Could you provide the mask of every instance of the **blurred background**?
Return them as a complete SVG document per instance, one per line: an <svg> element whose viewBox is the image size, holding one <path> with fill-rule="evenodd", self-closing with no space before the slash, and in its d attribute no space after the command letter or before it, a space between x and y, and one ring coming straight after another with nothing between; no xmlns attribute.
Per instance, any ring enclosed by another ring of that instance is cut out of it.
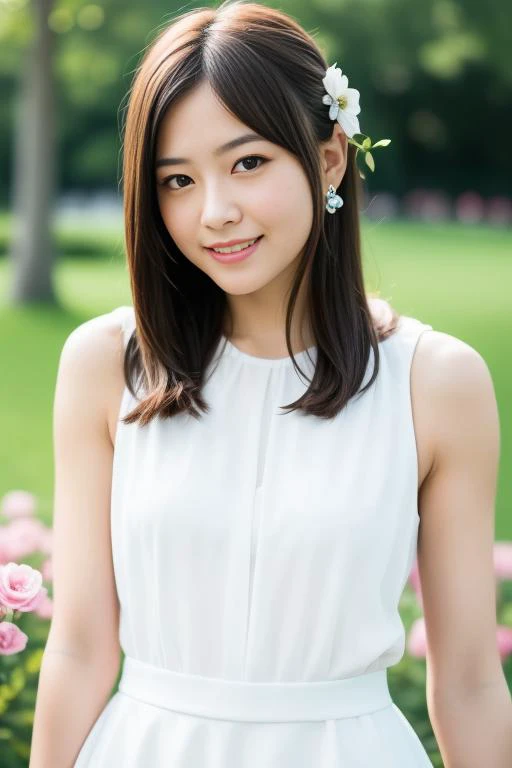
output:
<svg viewBox="0 0 512 768"><path fill-rule="evenodd" d="M374 140L392 138L388 148L375 150L376 172L366 169L363 238L366 286L391 302L402 313L411 314L471 344L484 356L494 378L502 425L502 460L497 507L497 534L512 536L512 424L510 401L512 390L512 302L508 288L512 281L512 57L509 34L512 27L512 12L509 0L284 0L275 5L294 16L317 39L330 63L338 63L361 94L360 129ZM65 336L82 320L131 301L124 259L121 174L122 123L132 76L143 52L159 30L178 13L209 3L127 0L0 0L0 349L3 373L0 379L0 414L4 437L0 449L0 488L27 487L40 495L44 511L50 512L52 487L51 408L58 358Z"/></svg>
<svg viewBox="0 0 512 768"><path fill-rule="evenodd" d="M493 377L501 421L501 456L496 507L496 539L512 539L512 361L512 303L509 286L512 282L512 48L510 44L512 12L509 0L321 0L283 0L273 5L291 14L316 38L330 64L337 62L361 94L360 129L374 140L391 138L390 147L375 150L376 172L366 171L362 234L367 289L388 300L399 312L416 317L467 342L483 356ZM124 252L121 175L122 121L132 77L143 52L160 29L180 12L217 3L176 3L171 0L0 0L0 425L0 496L18 488L36 494L40 518L51 525L53 483L52 406L59 355L65 339L74 327L93 316L131 302Z"/></svg>

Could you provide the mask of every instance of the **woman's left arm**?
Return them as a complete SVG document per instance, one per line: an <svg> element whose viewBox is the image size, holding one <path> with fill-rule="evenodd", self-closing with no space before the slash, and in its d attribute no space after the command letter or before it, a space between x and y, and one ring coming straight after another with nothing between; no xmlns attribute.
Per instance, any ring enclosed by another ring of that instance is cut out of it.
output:
<svg viewBox="0 0 512 768"><path fill-rule="evenodd" d="M421 371L422 408L426 408L433 459L431 471L422 483L418 500L420 523L418 538L418 561L427 639L427 702L430 719L446 768L512 768L512 700L503 671L497 644L496 587L493 560L495 501L500 451L500 433L498 411L491 375L483 358L468 344L450 335L434 331L421 336L416 353L420 358L416 371Z"/></svg>

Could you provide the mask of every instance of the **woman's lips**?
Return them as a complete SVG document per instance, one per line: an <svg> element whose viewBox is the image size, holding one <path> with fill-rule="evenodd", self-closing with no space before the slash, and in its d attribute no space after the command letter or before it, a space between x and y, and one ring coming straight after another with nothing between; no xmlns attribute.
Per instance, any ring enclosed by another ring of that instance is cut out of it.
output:
<svg viewBox="0 0 512 768"><path fill-rule="evenodd" d="M260 236L252 245L242 250L230 253L219 253L210 248L206 248L207 251L213 258L222 263L233 263L241 261L249 257L257 248L263 236Z"/></svg>

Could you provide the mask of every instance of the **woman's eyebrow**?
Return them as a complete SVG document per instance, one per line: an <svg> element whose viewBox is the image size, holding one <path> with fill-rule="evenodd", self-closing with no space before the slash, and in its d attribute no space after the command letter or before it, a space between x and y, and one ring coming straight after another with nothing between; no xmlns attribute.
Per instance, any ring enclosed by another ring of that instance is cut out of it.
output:
<svg viewBox="0 0 512 768"><path fill-rule="evenodd" d="M247 133L236 138L222 145L214 150L214 155L219 156L240 145L255 141L264 141L265 139L261 136L255 133ZM163 166L175 165L190 162L189 158L175 157L168 157L166 158L161 158L156 161L156 168Z"/></svg>

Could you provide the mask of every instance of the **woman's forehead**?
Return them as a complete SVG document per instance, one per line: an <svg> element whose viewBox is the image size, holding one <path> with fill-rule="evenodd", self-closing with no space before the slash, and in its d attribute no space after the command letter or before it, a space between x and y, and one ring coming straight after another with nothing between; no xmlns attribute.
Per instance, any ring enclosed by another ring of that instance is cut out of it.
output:
<svg viewBox="0 0 512 768"><path fill-rule="evenodd" d="M158 159L166 158L175 160L174 164L191 162L198 156L211 156L215 159L221 159L222 155L243 144L267 141L234 115L222 104L207 82L198 86L169 108L160 125L157 141L157 155Z"/></svg>

